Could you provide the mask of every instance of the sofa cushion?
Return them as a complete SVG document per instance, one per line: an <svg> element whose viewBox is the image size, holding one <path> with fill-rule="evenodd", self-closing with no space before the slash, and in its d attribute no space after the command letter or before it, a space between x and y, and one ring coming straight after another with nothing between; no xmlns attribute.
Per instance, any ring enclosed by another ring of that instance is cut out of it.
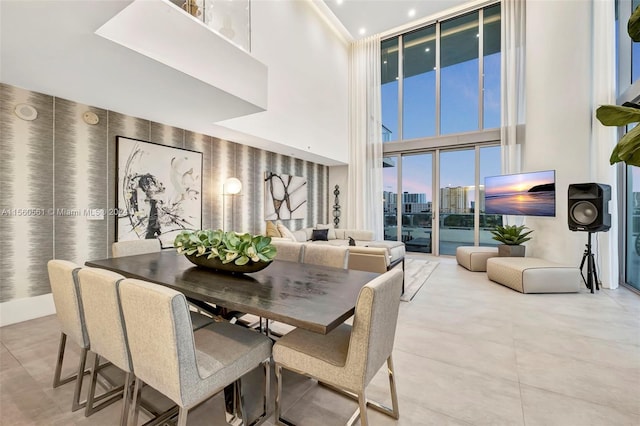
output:
<svg viewBox="0 0 640 426"><path fill-rule="evenodd" d="M337 238L334 226L333 224L316 224L316 228L315 229L323 230L324 229L328 230L327 240L332 240Z"/></svg>
<svg viewBox="0 0 640 426"><path fill-rule="evenodd" d="M266 231L265 235L269 237L282 237L281 233L278 230L276 224L272 221L266 221Z"/></svg>
<svg viewBox="0 0 640 426"><path fill-rule="evenodd" d="M328 239L328 229L314 229L312 233L312 237L311 240L314 241L327 241Z"/></svg>
<svg viewBox="0 0 640 426"><path fill-rule="evenodd" d="M291 240L292 241L296 241L296 238L292 232L280 222L278 222L276 226L277 226L277 229L280 233L283 238L287 238Z"/></svg>

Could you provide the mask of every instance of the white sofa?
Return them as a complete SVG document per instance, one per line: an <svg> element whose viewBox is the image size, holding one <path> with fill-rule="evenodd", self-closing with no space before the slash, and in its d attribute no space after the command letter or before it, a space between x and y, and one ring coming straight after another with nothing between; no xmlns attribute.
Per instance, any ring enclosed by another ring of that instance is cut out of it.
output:
<svg viewBox="0 0 640 426"><path fill-rule="evenodd" d="M373 240L373 232L364 230L338 229L329 228L328 237L328 241L312 240L313 232L314 228L309 227L292 232L295 241L304 244L323 244L343 246L349 246L349 236L355 240L356 245L349 247L349 268L367 271L382 273L395 266L404 262L405 252L405 248L404 243L396 241L381 241ZM276 237L272 237L272 241L292 241L288 238Z"/></svg>

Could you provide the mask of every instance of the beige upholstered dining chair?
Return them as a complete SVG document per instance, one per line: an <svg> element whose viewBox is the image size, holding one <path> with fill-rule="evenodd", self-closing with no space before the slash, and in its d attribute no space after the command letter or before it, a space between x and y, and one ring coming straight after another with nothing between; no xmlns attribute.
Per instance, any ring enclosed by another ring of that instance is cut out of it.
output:
<svg viewBox="0 0 640 426"><path fill-rule="evenodd" d="M348 247L325 245L327 244L304 244L302 263L326 266L338 268L347 269L349 258L349 252Z"/></svg>
<svg viewBox="0 0 640 426"><path fill-rule="evenodd" d="M118 257L129 256L143 254L157 252L161 251L161 246L160 241L156 238L151 239L145 239L125 241L120 241L112 243L112 257Z"/></svg>
<svg viewBox="0 0 640 426"><path fill-rule="evenodd" d="M125 278L119 274L106 270L94 268L83 268L78 273L78 279L82 304L84 309L86 329L90 343L90 352L94 354L94 360L91 367L90 380L85 413L87 417L111 401L107 400L98 406L94 406L94 399L97 377L99 370L99 358L103 358L125 372L124 386L111 391L114 399L123 399L123 405L120 424L123 426L127 424L129 409L130 395L129 391L133 382L132 369L117 290L119 282Z"/></svg>
<svg viewBox="0 0 640 426"><path fill-rule="evenodd" d="M356 395L359 402L359 407L347 424L353 424L360 416L361 426L367 426L367 405L398 420L399 413L392 361L392 353L398 314L402 281L402 271L394 269L376 278L362 288L356 303L353 326L342 324L326 335L297 329L287 334L275 343L273 349L273 357L276 373L276 424L283 424L280 413L282 384L282 368L312 377L328 385ZM392 409L385 407L366 398L365 388L384 363L387 362L392 403Z"/></svg>
<svg viewBox="0 0 640 426"><path fill-rule="evenodd" d="M72 262L61 260L49 260L48 265L48 271L56 313L61 332L57 361L54 374L53 389L75 380L74 396L72 402L72 412L87 406L87 401L80 401L84 376L87 372L85 369L88 352L90 348L90 342L86 328L84 308L80 296L80 290L78 280L78 275L82 268ZM81 350L77 373L63 379L61 377L67 338L77 344ZM92 396L95 401L100 401L113 395L112 389L98 396ZM115 399L109 399L100 405L101 409L111 402L115 402Z"/></svg>
<svg viewBox="0 0 640 426"><path fill-rule="evenodd" d="M57 361L54 374L53 388L57 387L75 380L76 381L72 405L72 411L76 411L84 406L80 399L89 343L84 323L84 316L79 296L79 290L77 280L77 273L81 268L74 263L62 260L50 260L47 266L57 318L61 331ZM61 374L64 358L67 338L78 345L81 350L77 373L61 380Z"/></svg>
<svg viewBox="0 0 640 426"><path fill-rule="evenodd" d="M266 336L227 322L216 323L201 329L194 338L186 299L183 294L169 288L139 280L128 279L121 282L119 287L120 297L131 358L136 378L134 396L135 402L141 381L151 386L175 402L179 407L178 426L186 425L188 410L216 394L230 384L236 383L236 396L240 402L239 407L244 425L246 424L245 411L242 406L240 377L262 364L265 373L264 406L263 416L266 417L269 394L269 369L272 343Z"/></svg>
<svg viewBox="0 0 640 426"><path fill-rule="evenodd" d="M276 247L277 252L275 258L278 260L283 260L287 261L300 262L304 255L304 245L298 242L272 240L272 244Z"/></svg>

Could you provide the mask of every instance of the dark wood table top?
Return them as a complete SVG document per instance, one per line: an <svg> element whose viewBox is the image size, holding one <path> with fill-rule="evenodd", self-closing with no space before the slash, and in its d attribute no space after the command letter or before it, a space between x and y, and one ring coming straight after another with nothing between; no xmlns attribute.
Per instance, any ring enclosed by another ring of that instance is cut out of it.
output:
<svg viewBox="0 0 640 426"><path fill-rule="evenodd" d="M326 334L353 315L360 288L380 274L353 270L348 270L276 260L265 269L251 274L235 275L217 272L195 266L182 255L178 255L175 251L162 251L157 253L87 261L86 266L106 269L119 273L125 277L146 280L178 290L190 298L215 304L229 309L251 314L278 321L315 332Z"/></svg>

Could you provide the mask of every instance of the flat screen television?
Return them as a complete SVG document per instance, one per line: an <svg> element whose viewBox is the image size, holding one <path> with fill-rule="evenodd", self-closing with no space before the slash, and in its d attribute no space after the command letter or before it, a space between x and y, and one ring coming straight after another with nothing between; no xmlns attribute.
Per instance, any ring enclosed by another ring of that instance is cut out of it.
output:
<svg viewBox="0 0 640 426"><path fill-rule="evenodd" d="M515 215L538 216L555 216L555 170L543 171L485 177L485 214Z"/></svg>

